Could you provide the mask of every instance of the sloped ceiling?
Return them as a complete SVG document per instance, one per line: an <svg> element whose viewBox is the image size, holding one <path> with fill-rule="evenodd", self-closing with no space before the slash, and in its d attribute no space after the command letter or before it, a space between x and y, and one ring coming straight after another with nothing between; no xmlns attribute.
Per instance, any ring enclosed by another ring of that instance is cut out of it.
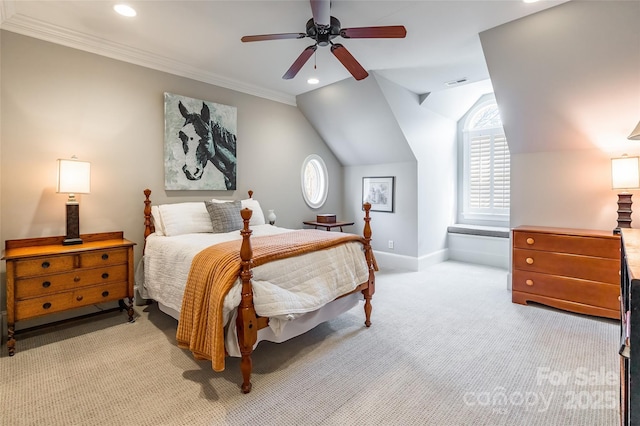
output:
<svg viewBox="0 0 640 426"><path fill-rule="evenodd" d="M623 153L631 148L637 151L639 143L626 139L640 118L640 1L576 2L572 1L507 24L482 32L480 36L504 127L512 154L597 148L605 152Z"/></svg>
<svg viewBox="0 0 640 426"><path fill-rule="evenodd" d="M411 161L415 158L375 78L368 78L359 82L349 79L300 95L296 99L298 107L335 154L343 165L365 165Z"/></svg>
<svg viewBox="0 0 640 426"><path fill-rule="evenodd" d="M359 82L349 79L297 96L297 105L307 119L330 147L343 165L366 165L416 161L416 156L411 147L415 141L407 141L406 137L414 132L407 127L415 127L416 123L405 120L399 120L390 106L384 90L380 86L382 80L388 86L394 83L373 72L371 77ZM398 85L395 89L407 92L404 102L413 103L408 108L418 106L456 122L483 94L493 92L489 79L478 82L472 83L435 92L423 98Z"/></svg>

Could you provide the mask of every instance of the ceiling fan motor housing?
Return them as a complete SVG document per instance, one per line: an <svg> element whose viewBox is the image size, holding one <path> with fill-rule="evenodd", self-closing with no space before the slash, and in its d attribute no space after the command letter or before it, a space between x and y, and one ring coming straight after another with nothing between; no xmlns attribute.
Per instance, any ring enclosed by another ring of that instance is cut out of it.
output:
<svg viewBox="0 0 640 426"><path fill-rule="evenodd" d="M330 20L330 25L328 26L316 25L312 17L307 23L306 26L306 30L307 36L315 40L319 46L325 46L329 45L331 40L340 35L341 25L339 20L331 15Z"/></svg>

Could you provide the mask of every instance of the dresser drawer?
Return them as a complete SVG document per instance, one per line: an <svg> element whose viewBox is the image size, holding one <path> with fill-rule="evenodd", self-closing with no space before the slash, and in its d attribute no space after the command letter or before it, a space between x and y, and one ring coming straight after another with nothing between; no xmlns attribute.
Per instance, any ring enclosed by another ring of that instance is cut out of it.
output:
<svg viewBox="0 0 640 426"><path fill-rule="evenodd" d="M15 302L15 317L16 321L30 318L79 307L120 299L127 297L128 287L126 282L119 282L95 286L82 288L71 291L23 300Z"/></svg>
<svg viewBox="0 0 640 426"><path fill-rule="evenodd" d="M618 237L604 238L582 236L538 233L534 232L516 230L513 234L513 247L516 248L555 252L615 259L620 260L620 241Z"/></svg>
<svg viewBox="0 0 640 426"><path fill-rule="evenodd" d="M619 269L620 267L620 259L614 259L582 256L562 253L535 251L537 250L533 250L513 249L513 270L517 269L536 272L541 272L554 275L559 275L612 284L619 285L620 279Z"/></svg>
<svg viewBox="0 0 640 426"><path fill-rule="evenodd" d="M128 269L126 264L112 266L106 266L101 268L85 269L80 269L75 271L38 277L26 278L20 278L16 280L15 289L15 298L19 300L34 297L47 295L64 291L71 289L105 283L127 280Z"/></svg>
<svg viewBox="0 0 640 426"><path fill-rule="evenodd" d="M539 295L591 305L597 306L613 310L619 310L619 301L620 289L619 285L610 284L534 272L518 270L513 270L512 285L513 290L527 293Z"/></svg>
<svg viewBox="0 0 640 426"><path fill-rule="evenodd" d="M58 256L42 257L25 260L19 260L15 262L15 277L21 277L31 276L68 271L73 269L76 263L75 256L71 255L65 255L63 256Z"/></svg>
<svg viewBox="0 0 640 426"><path fill-rule="evenodd" d="M80 258L80 262L79 266L83 268L87 268L106 265L110 265L126 263L128 260L128 251L125 249L115 249L113 250L109 250L93 251L79 254Z"/></svg>

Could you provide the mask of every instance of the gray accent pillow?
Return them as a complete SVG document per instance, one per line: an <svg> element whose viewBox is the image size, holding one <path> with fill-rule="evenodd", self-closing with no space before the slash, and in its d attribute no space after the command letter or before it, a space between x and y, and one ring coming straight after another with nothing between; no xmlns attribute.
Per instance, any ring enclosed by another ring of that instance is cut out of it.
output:
<svg viewBox="0 0 640 426"><path fill-rule="evenodd" d="M209 201L204 201L205 205L210 217L214 233L224 233L242 229L243 223L240 213L241 207L241 202L237 201L220 203L216 203Z"/></svg>

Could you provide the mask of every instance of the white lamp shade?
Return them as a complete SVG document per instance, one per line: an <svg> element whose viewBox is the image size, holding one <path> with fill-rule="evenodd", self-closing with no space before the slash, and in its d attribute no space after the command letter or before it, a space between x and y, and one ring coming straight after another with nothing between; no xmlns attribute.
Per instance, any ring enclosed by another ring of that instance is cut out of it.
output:
<svg viewBox="0 0 640 426"><path fill-rule="evenodd" d="M58 166L57 192L75 194L90 193L90 163L82 161L66 159L58 159Z"/></svg>
<svg viewBox="0 0 640 426"><path fill-rule="evenodd" d="M629 140L640 140L640 122L638 122L638 123L634 129L628 137Z"/></svg>
<svg viewBox="0 0 640 426"><path fill-rule="evenodd" d="M612 189L625 189L640 188L640 181L639 166L640 162L638 157L623 157L619 158L615 158L611 160L612 180Z"/></svg>

